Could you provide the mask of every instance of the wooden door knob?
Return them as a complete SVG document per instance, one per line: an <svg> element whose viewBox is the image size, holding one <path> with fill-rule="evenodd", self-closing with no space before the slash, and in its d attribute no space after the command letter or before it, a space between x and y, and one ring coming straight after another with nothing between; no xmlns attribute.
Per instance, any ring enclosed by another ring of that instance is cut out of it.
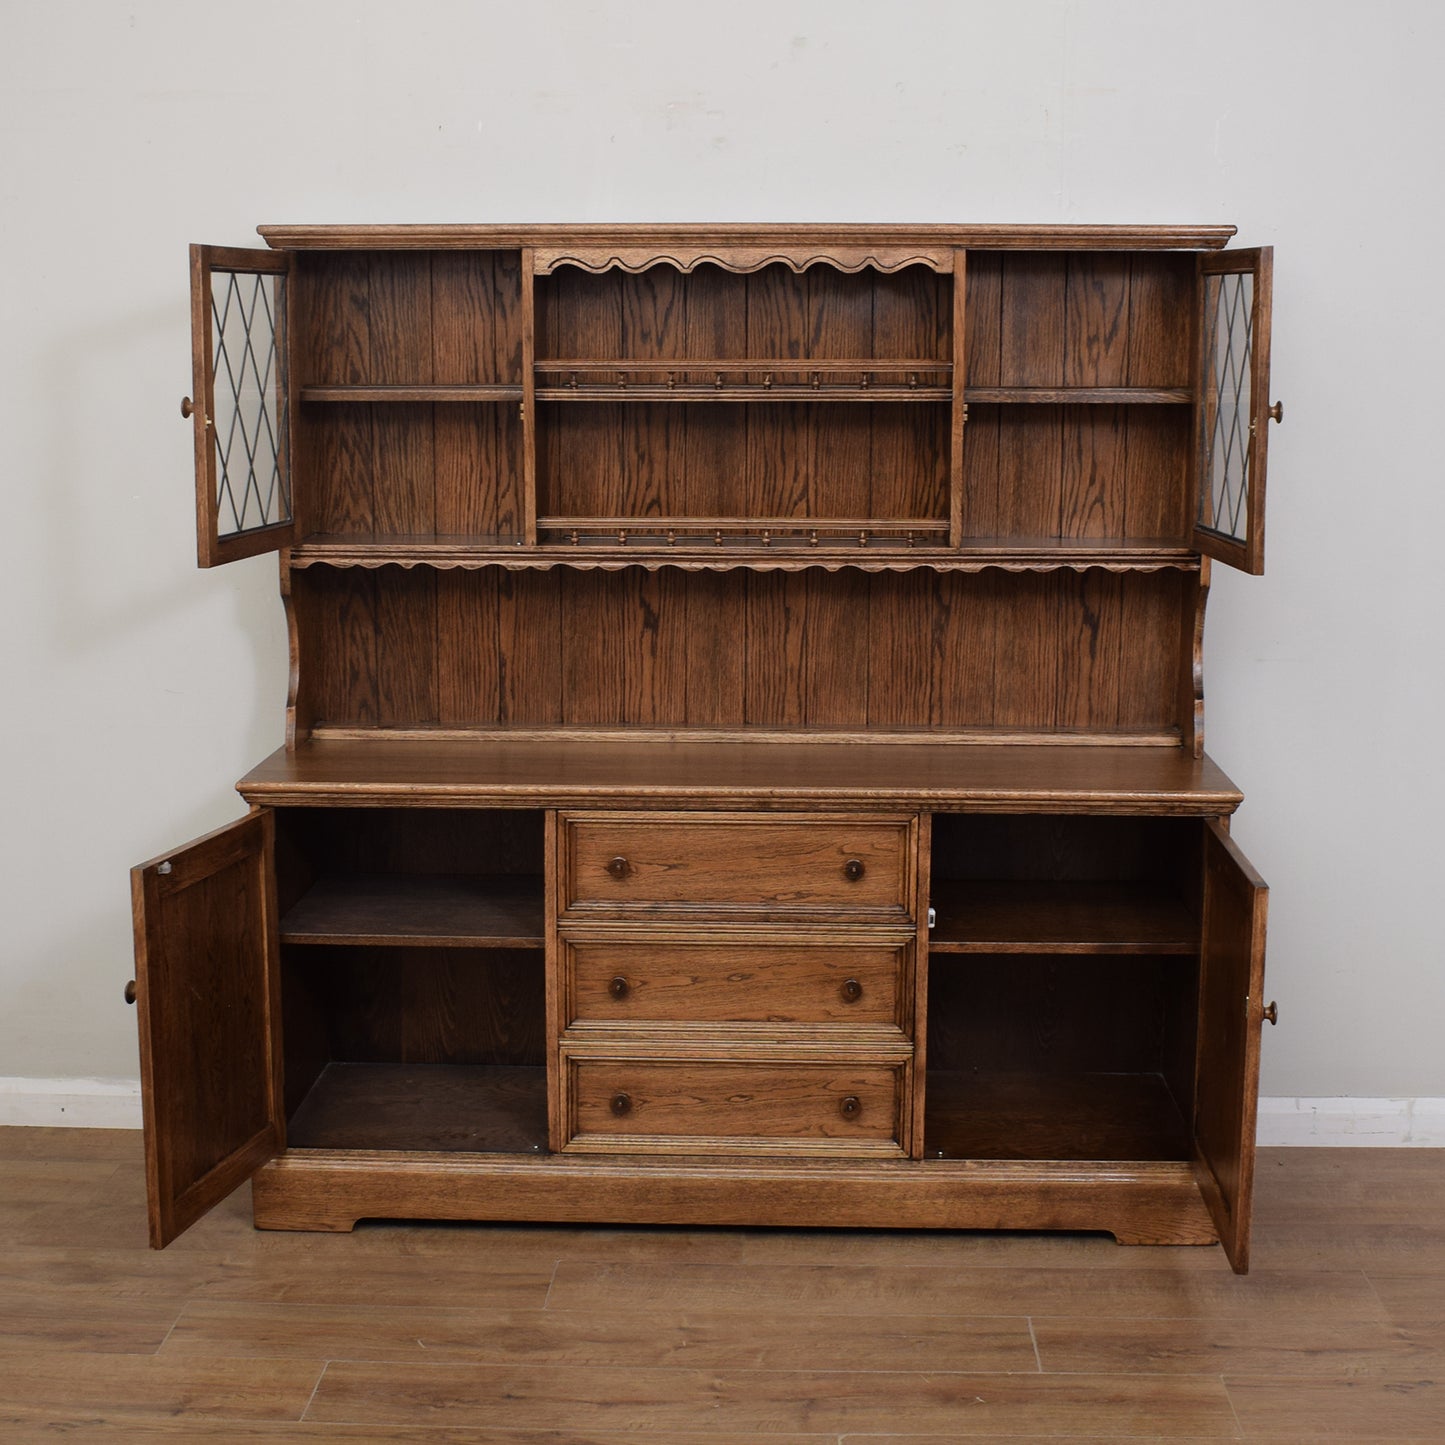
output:
<svg viewBox="0 0 1445 1445"><path fill-rule="evenodd" d="M623 1117L630 1113L632 1108L632 1101L629 1094L625 1092L618 1092L610 1099L610 1110L615 1117Z"/></svg>
<svg viewBox="0 0 1445 1445"><path fill-rule="evenodd" d="M1276 401L1272 406L1268 408L1268 416L1277 423L1282 423L1283 415L1283 405L1282 401Z"/></svg>
<svg viewBox="0 0 1445 1445"><path fill-rule="evenodd" d="M1262 1019L1272 1025L1277 1025L1278 1021L1278 1014L1277 1003L1272 1000L1262 1011Z"/></svg>
<svg viewBox="0 0 1445 1445"><path fill-rule="evenodd" d="M123 993L125 1003L129 1005L135 1005L137 998L137 987L136 982L133 978L125 986Z"/></svg>
<svg viewBox="0 0 1445 1445"><path fill-rule="evenodd" d="M861 1100L855 1095L850 1094L842 1098L839 1103L839 1111L842 1118L850 1120L856 1118L861 1112Z"/></svg>
<svg viewBox="0 0 1445 1445"><path fill-rule="evenodd" d="M606 870L614 879L621 880L626 878L631 872L631 864L627 858L619 855L610 860L606 865Z"/></svg>
<svg viewBox="0 0 1445 1445"><path fill-rule="evenodd" d="M180 407L181 414L183 418L189 418L193 415L194 407L192 400L189 396L184 396L181 400Z"/></svg>
<svg viewBox="0 0 1445 1445"><path fill-rule="evenodd" d="M862 997L863 989L861 984L856 978L849 978L840 986L840 995L845 1003L855 1003Z"/></svg>
<svg viewBox="0 0 1445 1445"><path fill-rule="evenodd" d="M609 993L614 999L621 1000L626 998L630 992L630 984L626 977L618 975L612 978L609 983L608 988Z"/></svg>
<svg viewBox="0 0 1445 1445"><path fill-rule="evenodd" d="M865 874L865 865L861 859L851 858L843 866L843 872L850 881L859 881Z"/></svg>

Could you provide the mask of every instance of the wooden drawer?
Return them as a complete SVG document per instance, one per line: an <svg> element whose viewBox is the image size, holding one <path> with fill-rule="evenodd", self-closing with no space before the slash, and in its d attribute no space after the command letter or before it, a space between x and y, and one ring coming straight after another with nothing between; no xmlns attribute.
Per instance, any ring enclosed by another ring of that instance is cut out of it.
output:
<svg viewBox="0 0 1445 1445"><path fill-rule="evenodd" d="M872 818L724 813L660 814L584 813L563 816L559 830L561 914L623 917L667 913L711 914L715 916L870 917L899 920L912 916L917 822L911 817Z"/></svg>
<svg viewBox="0 0 1445 1445"><path fill-rule="evenodd" d="M675 1153L865 1155L899 1157L907 1060L850 1059L628 1058L573 1055L564 1060L567 1089L566 1149L575 1151Z"/></svg>
<svg viewBox="0 0 1445 1445"><path fill-rule="evenodd" d="M642 930L618 931L562 939L563 1024L615 1026L661 1022L696 1024L700 1026L806 1024L908 1031L913 948L910 936L801 939L796 935L749 936L740 929L707 938L659 939Z"/></svg>

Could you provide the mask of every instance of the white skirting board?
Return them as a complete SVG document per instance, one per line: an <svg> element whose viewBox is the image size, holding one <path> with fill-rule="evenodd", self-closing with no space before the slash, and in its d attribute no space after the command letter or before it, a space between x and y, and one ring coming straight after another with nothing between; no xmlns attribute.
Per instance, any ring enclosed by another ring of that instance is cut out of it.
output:
<svg viewBox="0 0 1445 1445"><path fill-rule="evenodd" d="M1280 1097L1260 1099L1257 1141L1263 1146L1414 1147L1445 1147L1445 1098ZM62 1126L104 1128L139 1128L141 1123L140 1089L135 1080L80 1078L49 1079L0 1077L0 1126Z"/></svg>

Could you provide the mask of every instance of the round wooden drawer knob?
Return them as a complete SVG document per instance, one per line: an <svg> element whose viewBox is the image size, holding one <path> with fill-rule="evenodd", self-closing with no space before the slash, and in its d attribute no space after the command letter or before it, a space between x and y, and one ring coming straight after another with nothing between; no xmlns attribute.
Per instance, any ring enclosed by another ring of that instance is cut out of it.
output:
<svg viewBox="0 0 1445 1445"><path fill-rule="evenodd" d="M847 1095L840 1100L839 1107L840 1115L845 1119L851 1120L857 1118L861 1112L861 1100L855 1095Z"/></svg>
<svg viewBox="0 0 1445 1445"><path fill-rule="evenodd" d="M1272 1025L1277 1025L1278 1021L1278 1011L1276 1002L1272 1001L1262 1010L1263 1019Z"/></svg>
<svg viewBox="0 0 1445 1445"><path fill-rule="evenodd" d="M865 864L861 859L853 858L846 861L843 868L844 875L851 881L859 881L865 874Z"/></svg>
<svg viewBox="0 0 1445 1445"><path fill-rule="evenodd" d="M619 975L612 978L609 983L608 990L613 998L619 1000L625 999L630 994L630 983L624 976Z"/></svg>
<svg viewBox="0 0 1445 1445"><path fill-rule="evenodd" d="M616 856L606 864L606 870L614 879L621 880L626 878L631 872L631 866L629 860L623 856Z"/></svg>
<svg viewBox="0 0 1445 1445"><path fill-rule="evenodd" d="M629 1094L625 1092L618 1092L610 1099L610 1109L613 1115L620 1118L629 1114L632 1109L632 1101Z"/></svg>
<svg viewBox="0 0 1445 1445"><path fill-rule="evenodd" d="M135 1005L137 998L137 987L136 982L133 978L125 986L123 996L125 1002L129 1005Z"/></svg>
<svg viewBox="0 0 1445 1445"><path fill-rule="evenodd" d="M840 986L840 993L844 1003L855 1003L861 999L863 992L863 987L857 979L849 978Z"/></svg>

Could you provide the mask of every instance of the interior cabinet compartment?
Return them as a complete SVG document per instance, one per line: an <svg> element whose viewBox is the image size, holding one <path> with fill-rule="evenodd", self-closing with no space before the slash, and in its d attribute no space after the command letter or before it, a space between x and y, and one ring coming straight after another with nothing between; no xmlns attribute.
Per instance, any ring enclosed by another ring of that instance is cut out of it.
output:
<svg viewBox="0 0 1445 1445"><path fill-rule="evenodd" d="M295 808L276 813L276 867L281 965L284 1090L290 1148L537 1152L546 1142L543 814L532 810Z"/></svg>
<svg viewBox="0 0 1445 1445"><path fill-rule="evenodd" d="M281 809L277 815L277 879L281 943L295 946L344 944L377 946L486 947L541 950L544 940L542 813L528 810L436 809Z"/></svg>
<svg viewBox="0 0 1445 1445"><path fill-rule="evenodd" d="M825 394L838 388L853 396L892 378L908 390L920 385L947 393L952 365L952 278L920 264L886 272L866 266L848 273L822 261L798 271L781 262L738 273L704 262L685 272L663 261L635 272L613 269L596 274L565 266L536 280L537 371L576 397L649 383L684 395L694 390L716 397L735 386L762 387L771 373L773 389Z"/></svg>
<svg viewBox="0 0 1445 1445"><path fill-rule="evenodd" d="M1067 388L1079 400L1110 400L1109 392L1131 391L1139 394L1127 399L1166 405L1186 404L1192 399L1196 294L1196 257L1179 252L968 252L965 293L965 395L969 401L1014 402L1050 401L1049 392Z"/></svg>
<svg viewBox="0 0 1445 1445"><path fill-rule="evenodd" d="M736 543L934 546L947 542L950 411L947 401L886 402L864 407L832 399L813 402L752 402L734 407L611 400L587 406L546 405L540 416L537 443L538 526L546 540L571 544L700 542L723 547Z"/></svg>
<svg viewBox="0 0 1445 1445"><path fill-rule="evenodd" d="M414 395L430 388L508 387L520 397L522 381L523 297L520 250L305 251L296 253L293 288L293 384L300 386L302 402L359 399L358 387L392 396L399 387Z"/></svg>
<svg viewBox="0 0 1445 1445"><path fill-rule="evenodd" d="M920 265L885 273L866 266L851 273L822 262L797 271L779 262L740 275L705 262L686 272L662 262L634 273L616 269L590 275L567 266L537 280L538 524L547 540L576 543L696 540L777 544L857 542L939 545L948 538L952 379L952 278Z"/></svg>
<svg viewBox="0 0 1445 1445"><path fill-rule="evenodd" d="M308 252L297 255L292 294L292 384L301 403L295 410L299 524L303 538L382 542L472 539L512 545L525 534L522 446L523 302L520 250Z"/></svg>
<svg viewBox="0 0 1445 1445"><path fill-rule="evenodd" d="M1071 548L1086 542L1119 550L1187 547L1190 526L1188 475L1191 459L1191 409L1146 405L1060 404L1002 405L971 403L963 442L962 503L964 546L1019 546Z"/></svg>
<svg viewBox="0 0 1445 1445"><path fill-rule="evenodd" d="M1199 821L1194 819L1036 815L936 815L933 822L931 901L936 915L929 953L1002 954L1197 954L1199 945Z"/></svg>
<svg viewBox="0 0 1445 1445"><path fill-rule="evenodd" d="M516 544L524 531L523 440L517 402L391 400L301 406L297 423L298 512L305 537L313 543L343 537L355 544L441 541Z"/></svg>
<svg viewBox="0 0 1445 1445"><path fill-rule="evenodd" d="M536 1153L546 1146L545 983L541 955L528 950L350 946L319 948L283 945L281 964L287 1142L291 1149L351 1149Z"/></svg>
<svg viewBox="0 0 1445 1445"><path fill-rule="evenodd" d="M1191 1118L1199 969L1195 957L1112 956L1090 958L1029 954L994 954L939 958L930 969L928 996L929 1031L924 1136L925 1159L1095 1160L1106 1161L1189 1160L1194 1152Z"/></svg>

